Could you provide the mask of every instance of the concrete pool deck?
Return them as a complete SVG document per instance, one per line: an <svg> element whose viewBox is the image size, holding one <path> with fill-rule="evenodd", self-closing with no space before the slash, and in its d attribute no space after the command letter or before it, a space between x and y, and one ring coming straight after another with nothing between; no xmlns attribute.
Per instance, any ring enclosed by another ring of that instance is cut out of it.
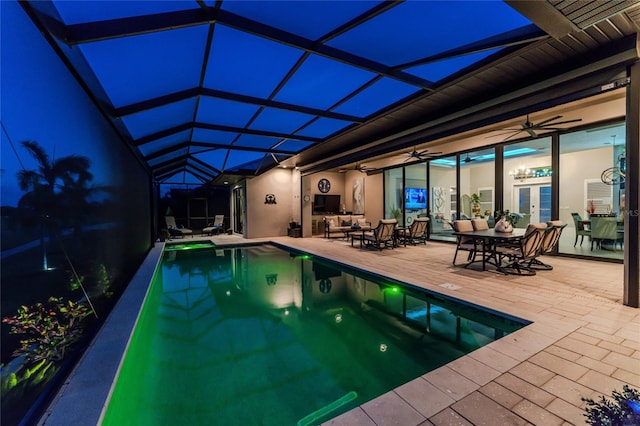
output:
<svg viewBox="0 0 640 426"><path fill-rule="evenodd" d="M335 239L287 237L253 240L224 235L210 238L219 243L271 241L392 278L534 322L526 327L408 383L326 423L330 425L527 425L585 425L583 397L595 399L621 389L624 384L640 389L640 310L622 305L623 267L619 264L547 256L546 262L555 266L553 271L542 271L532 277L507 276L489 271L485 272L451 266L455 246L451 244L432 242L422 245L380 251L353 249L347 241ZM94 425L98 422L143 298L161 252L161 245L157 245L152 251L91 346L40 423L44 425Z"/></svg>

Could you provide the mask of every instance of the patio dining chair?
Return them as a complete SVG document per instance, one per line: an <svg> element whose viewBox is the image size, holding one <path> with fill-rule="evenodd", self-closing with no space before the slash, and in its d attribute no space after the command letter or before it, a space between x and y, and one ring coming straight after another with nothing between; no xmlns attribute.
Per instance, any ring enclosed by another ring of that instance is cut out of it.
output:
<svg viewBox="0 0 640 426"><path fill-rule="evenodd" d="M473 218L475 219L471 219L472 226L475 231L488 230L489 228L488 220L487 219L479 218Z"/></svg>
<svg viewBox="0 0 640 426"><path fill-rule="evenodd" d="M414 245L421 243L426 244L428 223L430 219L427 217L418 217L413 220L410 227L399 230L398 235L400 242L407 243Z"/></svg>
<svg viewBox="0 0 640 426"><path fill-rule="evenodd" d="M553 253L558 245L563 230L568 226L561 221L556 219L556 221L547 221L547 228L545 232L541 246L541 255L549 254ZM528 264L530 268L538 270L552 270L554 266L545 263L536 258L532 258Z"/></svg>
<svg viewBox="0 0 640 426"><path fill-rule="evenodd" d="M544 237L548 227L543 223L530 223L527 227L524 235L516 245L498 245L494 248L501 266L500 269L505 273L517 275L535 275L536 271L530 266L532 261L541 255L541 250ZM501 264L506 258L508 263L504 265Z"/></svg>
<svg viewBox="0 0 640 426"><path fill-rule="evenodd" d="M394 248L395 242L395 238L394 234L397 223L397 219L384 219L379 222L377 227L370 231L366 231L361 234L353 234L352 239L360 238L360 247L366 246L367 247L374 247L381 251L384 248Z"/></svg>
<svg viewBox="0 0 640 426"><path fill-rule="evenodd" d="M477 240L471 237L467 237L462 235L456 235L456 248L453 260L453 265L457 266L456 261L457 255L459 251L468 251L467 260L467 264L475 260L476 255L481 248ZM457 220L453 222L453 228L455 232L470 232L474 230L471 220Z"/></svg>

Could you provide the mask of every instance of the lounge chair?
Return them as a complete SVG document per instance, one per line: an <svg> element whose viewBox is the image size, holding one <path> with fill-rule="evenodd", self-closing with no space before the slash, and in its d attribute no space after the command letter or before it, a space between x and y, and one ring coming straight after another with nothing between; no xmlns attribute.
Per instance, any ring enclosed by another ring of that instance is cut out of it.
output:
<svg viewBox="0 0 640 426"><path fill-rule="evenodd" d="M427 217L416 217L410 227L402 229L398 232L399 243L400 242L406 245L408 243L412 245L420 243L426 244L427 236L427 232L428 224L430 219Z"/></svg>
<svg viewBox="0 0 640 426"><path fill-rule="evenodd" d="M208 226L202 229L202 233L210 235L216 234L220 234L223 230L224 215L215 215L214 220L214 222Z"/></svg>
<svg viewBox="0 0 640 426"><path fill-rule="evenodd" d="M361 233L356 233L352 235L352 247L354 240L360 240L360 247L374 247L381 251L384 248L394 248L395 242L395 238L394 234L397 223L397 219L384 219L379 222L377 227L370 231L366 231Z"/></svg>
<svg viewBox="0 0 640 426"><path fill-rule="evenodd" d="M190 229L182 227L178 227L175 220L175 216L165 216L165 221L166 225L171 237L183 237L187 235L192 235L193 231Z"/></svg>

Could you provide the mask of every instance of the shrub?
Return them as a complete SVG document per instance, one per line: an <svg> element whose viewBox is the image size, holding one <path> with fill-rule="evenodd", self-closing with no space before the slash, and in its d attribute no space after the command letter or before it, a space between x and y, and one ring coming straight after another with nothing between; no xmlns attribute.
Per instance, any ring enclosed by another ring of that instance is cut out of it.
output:
<svg viewBox="0 0 640 426"><path fill-rule="evenodd" d="M20 342L21 346L12 355L17 357L24 355L29 362L36 363L42 360L53 362L62 360L67 349L74 343L82 337L83 331L81 320L91 313L90 309L82 305L69 300L65 302L63 298L50 297L46 303L37 303L31 307L21 306L18 310L17 315L3 318L2 322L9 324L11 328L10 333L24 335Z"/></svg>
<svg viewBox="0 0 640 426"><path fill-rule="evenodd" d="M588 424L599 426L635 426L640 425L640 392L624 384L622 392L614 390L612 393L613 401L602 396L599 402L589 398L581 398L587 403L585 416Z"/></svg>

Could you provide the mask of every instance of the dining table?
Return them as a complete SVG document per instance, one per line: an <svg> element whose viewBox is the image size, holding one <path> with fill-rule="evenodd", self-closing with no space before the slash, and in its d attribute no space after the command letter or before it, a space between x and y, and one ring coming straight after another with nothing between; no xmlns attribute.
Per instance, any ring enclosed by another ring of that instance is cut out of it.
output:
<svg viewBox="0 0 640 426"><path fill-rule="evenodd" d="M465 268L474 263L481 262L483 271L487 270L487 264L495 266L498 271L507 274L507 272L501 267L499 259L497 255L496 248L499 244L516 243L524 236L526 228L515 228L510 232L501 232L494 229L460 232L454 232L454 235L471 239L479 243L482 250L481 256L481 260L477 260L475 255L468 263L464 265Z"/></svg>

